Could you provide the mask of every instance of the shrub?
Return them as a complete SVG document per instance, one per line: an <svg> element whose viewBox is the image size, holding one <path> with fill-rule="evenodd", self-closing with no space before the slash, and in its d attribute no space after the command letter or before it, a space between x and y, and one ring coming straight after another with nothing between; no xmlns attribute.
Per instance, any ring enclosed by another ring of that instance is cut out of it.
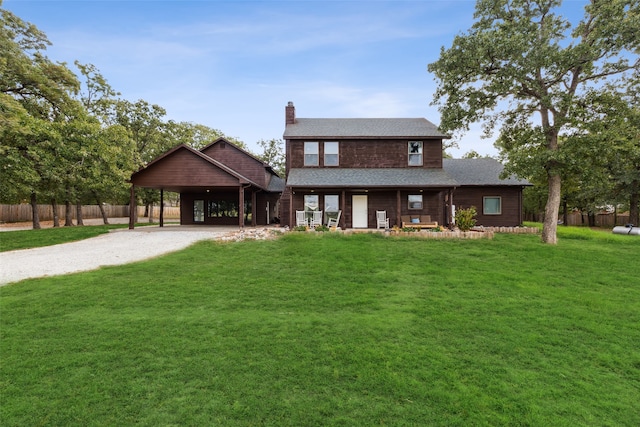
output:
<svg viewBox="0 0 640 427"><path fill-rule="evenodd" d="M329 229L328 227L324 225L319 225L321 226L316 226L315 229L316 232L324 232L329 231Z"/></svg>
<svg viewBox="0 0 640 427"><path fill-rule="evenodd" d="M472 206L467 209L458 209L455 215L455 219L457 227L462 231L469 231L476 223L476 218L477 212L476 207Z"/></svg>
<svg viewBox="0 0 640 427"><path fill-rule="evenodd" d="M292 228L292 231L306 231L307 229L307 227L303 226L296 226Z"/></svg>

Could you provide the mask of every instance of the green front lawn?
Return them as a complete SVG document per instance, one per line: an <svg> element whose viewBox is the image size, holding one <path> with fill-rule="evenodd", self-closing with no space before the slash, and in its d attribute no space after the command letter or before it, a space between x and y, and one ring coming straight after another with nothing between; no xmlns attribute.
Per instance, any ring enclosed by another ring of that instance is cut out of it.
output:
<svg viewBox="0 0 640 427"><path fill-rule="evenodd" d="M82 240L86 239L107 233L112 229L128 227L128 224L109 224L111 225L87 226L61 227L34 230L26 230L6 231L0 232L0 252L14 250L47 246L64 243ZM136 224L136 227L150 225L154 224L143 223L141 224Z"/></svg>
<svg viewBox="0 0 640 427"><path fill-rule="evenodd" d="M362 426L385 425L481 426L512 425L549 426L640 426L640 280L636 266L640 257L640 238L585 232L561 232L558 246L544 246L536 235L496 235L493 240L429 240L363 235L291 233L275 241L202 242L184 251L145 262L67 276L26 281L0 288L0 420L2 425L86 425Z"/></svg>

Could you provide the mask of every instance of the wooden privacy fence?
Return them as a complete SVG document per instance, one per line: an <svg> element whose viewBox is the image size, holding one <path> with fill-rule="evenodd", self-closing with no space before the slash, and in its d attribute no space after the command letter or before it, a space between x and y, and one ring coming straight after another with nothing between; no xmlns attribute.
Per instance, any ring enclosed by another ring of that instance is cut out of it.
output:
<svg viewBox="0 0 640 427"><path fill-rule="evenodd" d="M613 227L617 225L626 225L629 221L629 214L602 213L604 214L595 214L595 227ZM588 214L579 212L572 212L567 215L567 225L572 226L587 226L589 223ZM532 221L543 222L543 215L539 214L540 215L527 214L524 218L528 221ZM561 213L558 220L563 221L563 215Z"/></svg>
<svg viewBox="0 0 640 427"><path fill-rule="evenodd" d="M0 204L0 222L4 223L9 222L23 222L32 220L32 209L30 204L10 205ZM129 205L105 205L103 206L108 217L112 218L129 216ZM103 218L99 206L95 205L86 205L82 206L82 219ZM38 213L40 221L46 221L53 220L53 210L51 205L40 204L38 207ZM180 207L164 207L164 219L178 219L180 214ZM66 217L66 210L64 205L59 205L57 210L60 220L64 221ZM159 206L154 206L153 211L153 218L158 218L160 213ZM144 214L144 206L138 206L138 216L140 221ZM75 204L72 209L72 219L77 219Z"/></svg>

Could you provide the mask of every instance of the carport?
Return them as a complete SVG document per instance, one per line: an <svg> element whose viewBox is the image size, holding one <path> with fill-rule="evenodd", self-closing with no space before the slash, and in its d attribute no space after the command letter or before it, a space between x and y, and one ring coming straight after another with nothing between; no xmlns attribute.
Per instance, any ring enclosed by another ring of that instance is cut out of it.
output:
<svg viewBox="0 0 640 427"><path fill-rule="evenodd" d="M214 149L210 148L207 154L192 148L183 144L170 150L151 162L145 167L133 174L130 180L130 206L136 206L136 191L139 187L160 190L160 227L164 226L163 206L164 202L164 191L180 193L180 225L237 225L242 228L246 225L256 226L258 222L268 224L273 218L280 195L279 189L281 180L274 172L265 185L257 182L209 155L215 153ZM129 222L129 229L135 228L135 217L136 209L130 209ZM228 143L232 148L226 147L227 152L235 148L240 156L249 156L251 160L256 158ZM264 177L265 163L259 162L260 172Z"/></svg>

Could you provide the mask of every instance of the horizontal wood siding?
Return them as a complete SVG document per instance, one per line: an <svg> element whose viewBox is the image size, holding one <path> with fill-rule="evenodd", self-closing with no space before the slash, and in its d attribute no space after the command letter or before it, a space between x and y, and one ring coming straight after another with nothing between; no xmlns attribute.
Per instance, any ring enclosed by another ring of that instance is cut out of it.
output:
<svg viewBox="0 0 640 427"><path fill-rule="evenodd" d="M432 221L437 221L440 226L445 225L445 220L444 213L445 209L444 198L444 192L436 191L425 191L421 192L412 190L401 192L401 215L430 215ZM423 198L423 209L409 209L408 204L408 195L422 194ZM401 227L401 219L398 219L397 224Z"/></svg>
<svg viewBox="0 0 640 427"><path fill-rule="evenodd" d="M468 208L472 206L476 207L478 213L477 218L477 225L488 226L518 226L522 224L520 200L521 200L521 189L517 187L460 187L455 190L453 197L453 202L457 209ZM499 215L483 215L483 196L498 196L502 197L502 213Z"/></svg>
<svg viewBox="0 0 640 427"><path fill-rule="evenodd" d="M259 185L265 188L267 183L264 164L256 159L243 152L233 145L221 142L212 145L202 152L208 156L220 162Z"/></svg>
<svg viewBox="0 0 640 427"><path fill-rule="evenodd" d="M235 187L239 186L239 182L237 178L220 169L193 153L186 150L179 150L175 152L136 174L133 178L134 185L152 188L171 188L205 186L220 186Z"/></svg>
<svg viewBox="0 0 640 427"><path fill-rule="evenodd" d="M382 140L339 140L339 168L408 168L408 139L398 140L380 139ZM442 168L442 141L438 139L414 139L423 141L423 168ZM304 167L304 140L287 140L287 169ZM319 142L319 167L323 167L324 145L322 140L312 140Z"/></svg>

